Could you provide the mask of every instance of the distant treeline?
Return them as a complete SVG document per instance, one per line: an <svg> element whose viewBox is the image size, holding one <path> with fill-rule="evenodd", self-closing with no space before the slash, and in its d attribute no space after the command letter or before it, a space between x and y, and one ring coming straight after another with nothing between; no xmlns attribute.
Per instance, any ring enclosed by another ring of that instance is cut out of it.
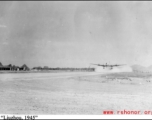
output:
<svg viewBox="0 0 152 120"><path fill-rule="evenodd" d="M58 68L53 68L43 67L45 68L39 67L34 67L33 70L59 70L72 71L94 71L96 69L94 68L63 68L57 67Z"/></svg>

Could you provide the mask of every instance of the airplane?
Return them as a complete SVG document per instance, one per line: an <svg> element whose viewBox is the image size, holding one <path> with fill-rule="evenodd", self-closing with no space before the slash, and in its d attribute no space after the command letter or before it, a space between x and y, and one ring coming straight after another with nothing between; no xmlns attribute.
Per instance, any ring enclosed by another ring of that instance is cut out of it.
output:
<svg viewBox="0 0 152 120"><path fill-rule="evenodd" d="M102 66L104 70L106 66L107 67L111 67L109 68L113 69L113 67L117 67L125 65L126 64L121 64L117 65L119 64L111 65L106 64L108 63L104 64L94 64L90 63L93 65Z"/></svg>

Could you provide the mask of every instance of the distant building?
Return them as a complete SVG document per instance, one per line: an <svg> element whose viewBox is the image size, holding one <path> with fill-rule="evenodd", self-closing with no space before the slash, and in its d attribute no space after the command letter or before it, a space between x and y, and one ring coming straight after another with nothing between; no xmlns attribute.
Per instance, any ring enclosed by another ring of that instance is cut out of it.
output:
<svg viewBox="0 0 152 120"><path fill-rule="evenodd" d="M1 70L8 71L26 71L31 70L27 67L28 66L24 64L24 65L20 67L18 66L13 65L13 67L11 64L7 65L2 65L1 61L0 63L0 72Z"/></svg>
<svg viewBox="0 0 152 120"><path fill-rule="evenodd" d="M0 66L0 70L11 70L11 67L7 66Z"/></svg>
<svg viewBox="0 0 152 120"><path fill-rule="evenodd" d="M19 70L28 71L29 69L25 63L24 65L22 65L19 69Z"/></svg>

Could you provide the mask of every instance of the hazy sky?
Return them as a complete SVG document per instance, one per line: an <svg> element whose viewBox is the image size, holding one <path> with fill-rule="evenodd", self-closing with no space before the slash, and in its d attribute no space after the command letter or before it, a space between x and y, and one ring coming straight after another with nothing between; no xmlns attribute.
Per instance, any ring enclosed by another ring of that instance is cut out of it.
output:
<svg viewBox="0 0 152 120"><path fill-rule="evenodd" d="M113 1L115 2L107 1L62 1L64 2L54 1L0 1L0 61L4 64L9 64L9 63L17 65L27 64L29 67L38 66L61 67L88 67L90 63L99 63L103 64L107 62L113 64L138 64L146 66L152 65L152 2L144 1L120 1Z"/></svg>

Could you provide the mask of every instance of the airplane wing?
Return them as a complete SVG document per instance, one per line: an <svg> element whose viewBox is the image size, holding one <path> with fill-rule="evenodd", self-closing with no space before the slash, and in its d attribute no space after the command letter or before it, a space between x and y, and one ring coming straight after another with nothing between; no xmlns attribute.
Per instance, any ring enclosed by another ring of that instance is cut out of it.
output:
<svg viewBox="0 0 152 120"><path fill-rule="evenodd" d="M120 65L117 64L115 65L110 65L114 67L115 66L122 66L126 64L118 64Z"/></svg>
<svg viewBox="0 0 152 120"><path fill-rule="evenodd" d="M90 64L99 66L108 67L117 67L125 65L126 64L121 64L109 65L105 64L107 65L98 64L94 64L92 63Z"/></svg>
<svg viewBox="0 0 152 120"><path fill-rule="evenodd" d="M98 64L94 64L90 63L93 65L102 66L106 66L104 65Z"/></svg>

